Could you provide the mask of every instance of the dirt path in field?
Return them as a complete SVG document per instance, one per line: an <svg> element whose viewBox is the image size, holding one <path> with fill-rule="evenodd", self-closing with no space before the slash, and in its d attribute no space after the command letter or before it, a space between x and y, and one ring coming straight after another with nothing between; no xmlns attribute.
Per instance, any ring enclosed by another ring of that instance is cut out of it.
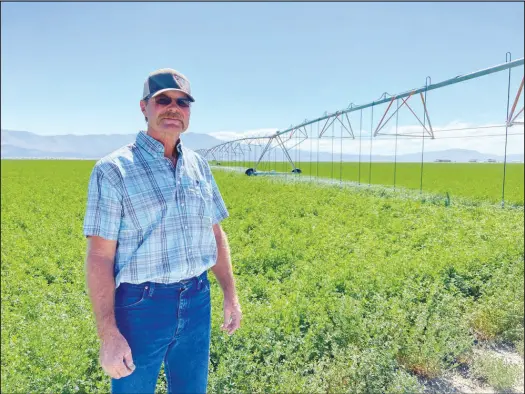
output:
<svg viewBox="0 0 525 394"><path fill-rule="evenodd" d="M506 390L497 390L484 381L473 376L468 366L461 366L441 377L432 380L420 379L420 383L424 385L425 389L424 393L460 393L469 394L502 393L525 393L524 386L524 358L514 351L503 346L494 346L478 347L474 349L473 353L475 357L489 357L502 360L508 365L519 366L519 375L515 385L511 388Z"/></svg>

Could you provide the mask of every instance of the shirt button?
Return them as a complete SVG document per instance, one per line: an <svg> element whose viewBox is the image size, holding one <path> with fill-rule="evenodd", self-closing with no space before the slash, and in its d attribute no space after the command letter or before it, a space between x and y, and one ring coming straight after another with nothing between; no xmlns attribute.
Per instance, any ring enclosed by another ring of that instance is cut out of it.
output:
<svg viewBox="0 0 525 394"><path fill-rule="evenodd" d="M182 203L181 202L181 206L184 206L186 204Z"/></svg>
<svg viewBox="0 0 525 394"><path fill-rule="evenodd" d="M193 250L189 249L188 248L188 252L191 252Z"/></svg>
<svg viewBox="0 0 525 394"><path fill-rule="evenodd" d="M185 226L185 229L188 229L188 226Z"/></svg>

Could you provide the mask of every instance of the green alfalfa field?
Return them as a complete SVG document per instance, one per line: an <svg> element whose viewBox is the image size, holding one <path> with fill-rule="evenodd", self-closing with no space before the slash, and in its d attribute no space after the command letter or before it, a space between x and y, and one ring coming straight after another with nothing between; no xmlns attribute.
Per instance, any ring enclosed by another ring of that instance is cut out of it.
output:
<svg viewBox="0 0 525 394"><path fill-rule="evenodd" d="M238 173L215 170L215 175L231 216L222 224L229 237L237 288L244 315L241 329L230 338L219 329L222 322L222 292L211 274L213 319L209 388L211 393L248 392L422 392L420 377L436 377L463 361L476 342L501 341L522 349L524 325L524 215L522 203L502 209L498 204L444 204L442 199L407 198L398 193L380 190L279 181L276 177L249 177ZM84 280L85 242L82 232L88 178L94 162L85 161L2 161L1 234L2 392L109 392L109 381L98 364L99 345ZM160 375L158 392L166 392L165 379ZM523 177L520 194L523 201Z"/></svg>

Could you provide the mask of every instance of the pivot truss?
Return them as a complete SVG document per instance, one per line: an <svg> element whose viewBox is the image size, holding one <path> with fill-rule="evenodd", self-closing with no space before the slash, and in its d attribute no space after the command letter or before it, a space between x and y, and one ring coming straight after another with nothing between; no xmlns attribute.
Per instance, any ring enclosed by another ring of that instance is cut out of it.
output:
<svg viewBox="0 0 525 394"><path fill-rule="evenodd" d="M264 175L279 174L275 171L256 171L261 162L271 160L272 154L276 160L290 163L292 173L301 174L301 169L297 167L297 157L294 161L293 155L297 156L298 151L293 149L309 140L317 139L317 157L319 161L319 142L323 137L327 141L332 141L332 156L333 152L333 142L336 138L342 142L346 139L363 139L360 132L357 136L348 114L356 111L360 112L359 132L362 130L362 120L363 109L372 108L372 122L370 132L370 143L373 137L384 136L397 137L423 138L423 143L425 139L435 139L436 135L431 123L427 103L427 92L507 70L509 71L507 110L507 116L504 124L498 127L504 127L508 136L508 129L516 125L524 125L520 117L524 110L523 106L519 109L519 103L523 90L524 82L523 77L511 104L510 70L524 65L524 58L511 61L509 52L507 54L507 61L502 64L432 84L428 76L424 87L393 95L385 93L377 100L363 105L350 104L348 108L331 113L326 113L321 117L311 120L306 120L300 124L266 136L246 137L220 144L208 149L201 149L197 151L203 157L220 165L221 161L226 161L229 167L235 167L235 162L243 171L249 166L245 173L249 175ZM413 117L422 127L422 133L398 133L397 128L397 116L403 107L407 108ZM377 123L373 123L373 108L382 104L386 104L386 109L381 115ZM395 132L384 133L385 127L391 120L396 115L396 125ZM411 105L415 99L420 100L422 105L422 112L419 116ZM336 124L341 133L336 137L334 128ZM442 130L438 131L451 131L455 129ZM343 153L341 144L341 159ZM317 124L316 130L312 127Z"/></svg>

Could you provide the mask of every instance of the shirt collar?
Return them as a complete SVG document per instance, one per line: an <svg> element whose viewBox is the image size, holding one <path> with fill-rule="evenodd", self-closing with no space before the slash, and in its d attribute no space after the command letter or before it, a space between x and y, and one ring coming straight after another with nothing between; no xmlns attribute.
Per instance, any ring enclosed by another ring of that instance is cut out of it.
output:
<svg viewBox="0 0 525 394"><path fill-rule="evenodd" d="M164 147L162 143L156 140L150 136L144 131L140 131L137 135L136 140L136 145L140 148L144 150L154 157L164 157ZM182 155L183 151L183 144L181 139L179 138L176 148L179 154Z"/></svg>

